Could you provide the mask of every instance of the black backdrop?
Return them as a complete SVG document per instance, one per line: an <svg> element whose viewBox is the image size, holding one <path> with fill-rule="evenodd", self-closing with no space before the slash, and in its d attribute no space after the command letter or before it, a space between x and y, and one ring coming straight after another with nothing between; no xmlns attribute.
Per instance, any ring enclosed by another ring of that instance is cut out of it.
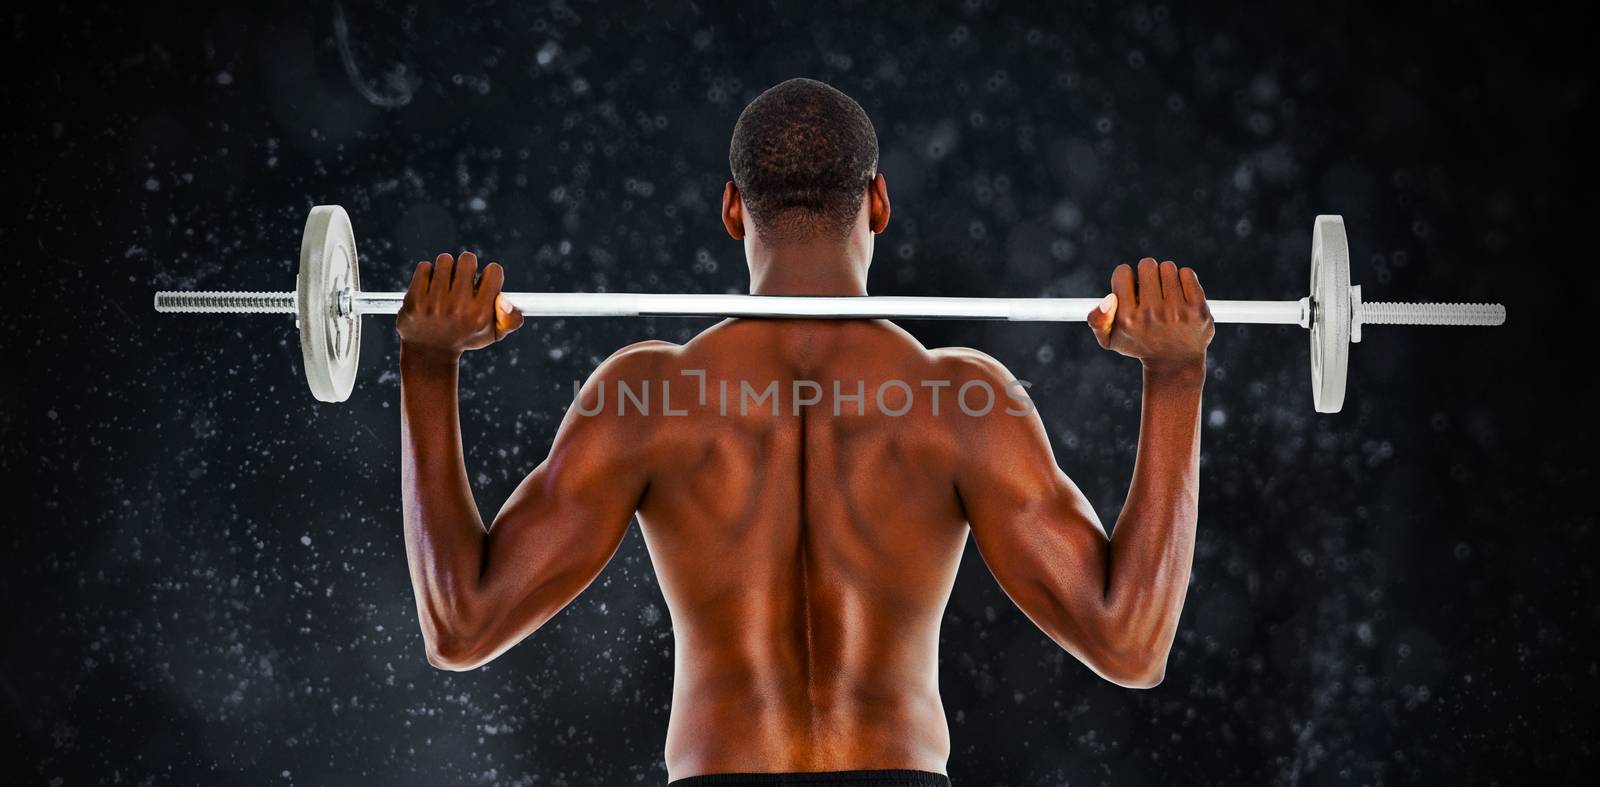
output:
<svg viewBox="0 0 1600 787"><path fill-rule="evenodd" d="M670 689L671 625L636 530L593 587L545 629L485 669L457 676L425 665L404 563L398 503L396 349L389 319L369 319L358 390L347 404L319 405L305 391L291 320L179 318L151 312L155 288L289 289L306 208L340 202L354 217L368 289L399 289L412 260L466 247L508 264L511 289L721 292L745 286L741 252L717 223L728 136L741 105L770 83L799 74L827 80L859 99L877 125L896 215L879 243L871 284L876 294L1023 295L1098 293L1114 264L1148 253L1196 265L1214 298L1295 298L1305 292L1312 215L1343 213L1368 298L1506 301L1511 320L1503 330L1372 329L1353 353L1350 399L1341 415L1313 414L1301 330L1222 327L1212 350L1195 575L1165 684L1148 693L1113 688L1061 653L1013 609L970 549L944 623L940 680L955 742L949 771L958 784L1523 782L1537 775L1572 781L1594 765L1594 505L1576 499L1592 487L1594 252L1578 239L1594 208L1580 164L1593 88L1576 16L1456 3L1218 9L1100 2L1045 10L979 1L924 5L484 4L98 6L7 11L5 288L0 465L10 489L0 570L4 747L20 782L658 784ZM470 469L486 516L545 452L574 380L626 341L686 338L707 320L543 321L464 364L464 428ZM976 345L1031 381L1062 464L1113 522L1132 466L1139 381L1136 364L1100 352L1081 325L910 324L927 343Z"/></svg>

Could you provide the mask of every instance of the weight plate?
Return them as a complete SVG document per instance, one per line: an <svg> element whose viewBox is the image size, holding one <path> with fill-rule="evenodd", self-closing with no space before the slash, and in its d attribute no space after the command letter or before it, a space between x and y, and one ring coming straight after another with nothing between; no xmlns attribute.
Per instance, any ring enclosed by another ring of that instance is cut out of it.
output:
<svg viewBox="0 0 1600 787"><path fill-rule="evenodd" d="M360 344L360 321L357 315L340 316L338 309L339 293L346 288L359 291L358 263L352 226L345 210L338 205L321 205L311 210L304 228L297 285L297 311L305 373L314 398L327 402L341 402L348 398L352 390L358 364Z"/></svg>
<svg viewBox="0 0 1600 787"><path fill-rule="evenodd" d="M1310 349L1313 399L1316 412L1333 413L1341 410L1346 388L1352 314L1348 244L1342 217L1337 215L1318 215L1314 223L1310 277L1311 283L1312 318L1310 328Z"/></svg>

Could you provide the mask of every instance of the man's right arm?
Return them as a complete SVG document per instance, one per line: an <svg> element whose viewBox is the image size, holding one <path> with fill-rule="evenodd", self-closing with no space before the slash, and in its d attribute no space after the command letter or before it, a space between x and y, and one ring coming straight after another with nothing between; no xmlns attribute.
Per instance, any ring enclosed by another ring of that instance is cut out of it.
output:
<svg viewBox="0 0 1600 787"><path fill-rule="evenodd" d="M1142 260L1137 282L1129 266L1118 267L1108 310L1093 315L1090 322L1103 346L1142 359L1145 369L1139 447L1129 492L1112 537L1108 538L1087 500L1057 465L1042 423L1034 412L1018 417L997 411L967 423L955 484L982 557L1012 601L1052 639L1108 680L1128 687L1152 687L1161 681L1181 610L1191 567L1197 511L1199 424L1205 348L1214 329L1193 272ZM968 359L979 374L1009 381L1009 375L996 361Z"/></svg>

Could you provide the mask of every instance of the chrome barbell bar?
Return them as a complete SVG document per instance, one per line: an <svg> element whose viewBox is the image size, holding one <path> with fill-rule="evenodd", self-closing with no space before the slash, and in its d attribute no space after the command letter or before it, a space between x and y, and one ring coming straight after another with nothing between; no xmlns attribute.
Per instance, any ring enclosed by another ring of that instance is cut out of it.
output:
<svg viewBox="0 0 1600 787"><path fill-rule="evenodd" d="M362 315L391 315L399 312L406 293L361 291L353 231L346 212L336 205L313 208L303 235L297 290L290 292L228 291L162 291L154 294L157 312L228 314L296 314L307 375L315 398L325 401L345 401L353 387ZM718 317L786 319L835 319L990 320L1084 322L1100 298L1000 298L872 296L779 296L720 294L563 293L506 292L504 296L527 317ZM1210 312L1217 323L1297 325L1311 330L1313 399L1318 412L1337 412L1342 405L1348 369L1348 343L1361 341L1362 325L1496 326L1505 322L1505 306L1495 303L1434 303L1362 302L1360 287L1350 285L1348 245L1341 216L1323 215L1314 224L1311 295L1295 300L1209 300Z"/></svg>

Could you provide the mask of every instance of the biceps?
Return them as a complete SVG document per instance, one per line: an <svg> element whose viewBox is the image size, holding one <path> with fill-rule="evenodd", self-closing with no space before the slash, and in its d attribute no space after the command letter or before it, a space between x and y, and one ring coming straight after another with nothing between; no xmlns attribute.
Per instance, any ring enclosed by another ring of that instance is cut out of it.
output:
<svg viewBox="0 0 1600 787"><path fill-rule="evenodd" d="M1007 495L1002 491L992 500L967 508L975 540L999 580L1047 582L1055 588L1089 579L1103 568L1107 539L1092 510L1074 486L1053 486L1030 495Z"/></svg>
<svg viewBox="0 0 1600 787"><path fill-rule="evenodd" d="M1109 542L1085 496L1059 471L1052 467L1051 477L1027 484L1025 479L1002 479L975 492L962 492L974 538L982 558L1012 602L1052 638L1062 643L1081 641L1085 630L1093 627L1103 605Z"/></svg>
<svg viewBox="0 0 1600 787"><path fill-rule="evenodd" d="M559 445L557 450L522 482L495 519L488 535L482 586L485 596L504 613L536 626L562 608L593 581L619 547L643 490L644 478L616 465L610 454L583 455L581 451L563 450Z"/></svg>
<svg viewBox="0 0 1600 787"><path fill-rule="evenodd" d="M633 512L622 500L621 495L608 495L598 489L563 489L546 464L542 465L523 482L496 517L490 531L485 575L519 576L533 582L548 581L573 572L588 573L598 571L617 548Z"/></svg>

